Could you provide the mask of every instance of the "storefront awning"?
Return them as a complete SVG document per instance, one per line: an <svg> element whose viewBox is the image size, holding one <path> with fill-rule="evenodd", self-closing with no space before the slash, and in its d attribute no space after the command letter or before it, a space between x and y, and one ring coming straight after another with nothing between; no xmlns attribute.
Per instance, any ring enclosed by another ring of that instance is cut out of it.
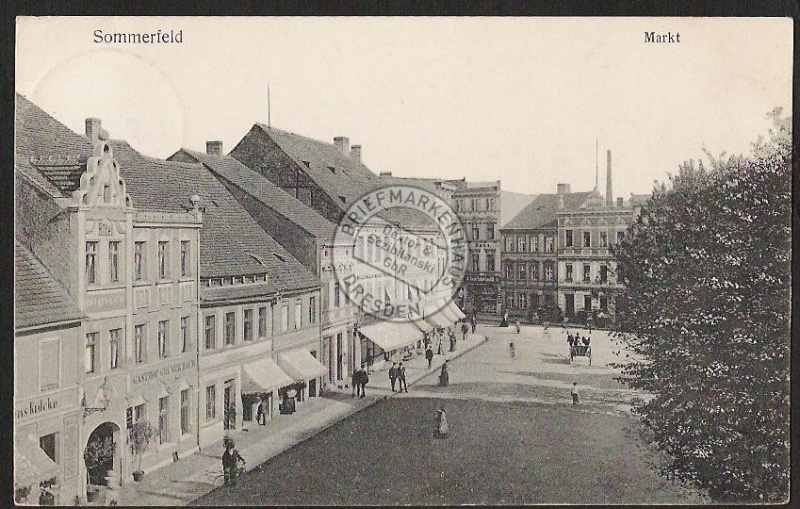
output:
<svg viewBox="0 0 800 509"><path fill-rule="evenodd" d="M246 393L270 392L273 390L291 384L294 380L286 373L271 359L267 358L252 362L244 365L241 392Z"/></svg>
<svg viewBox="0 0 800 509"><path fill-rule="evenodd" d="M280 367L290 376L296 381L302 381L326 375L327 369L312 356L308 351L301 349L296 349L286 352L279 353L278 360Z"/></svg>
<svg viewBox="0 0 800 509"><path fill-rule="evenodd" d="M413 344L421 339L421 333L419 329L409 322L380 322L363 327L359 331L386 352L390 352Z"/></svg>
<svg viewBox="0 0 800 509"><path fill-rule="evenodd" d="M465 313L461 310L455 302L451 300L448 304L448 310L456 319L460 321L466 317Z"/></svg>
<svg viewBox="0 0 800 509"><path fill-rule="evenodd" d="M445 328L453 324L455 322L449 316L444 313L441 309L434 306L429 306L431 307L426 307L425 317L425 321L437 327L441 327Z"/></svg>
<svg viewBox="0 0 800 509"><path fill-rule="evenodd" d="M14 481L17 486L26 486L37 485L41 482L52 478L58 476L60 470L58 465L40 448L39 444L30 439L24 438L17 438L14 447Z"/></svg>
<svg viewBox="0 0 800 509"><path fill-rule="evenodd" d="M422 332L429 332L433 330L434 326L427 322L421 317L412 317L410 322Z"/></svg>

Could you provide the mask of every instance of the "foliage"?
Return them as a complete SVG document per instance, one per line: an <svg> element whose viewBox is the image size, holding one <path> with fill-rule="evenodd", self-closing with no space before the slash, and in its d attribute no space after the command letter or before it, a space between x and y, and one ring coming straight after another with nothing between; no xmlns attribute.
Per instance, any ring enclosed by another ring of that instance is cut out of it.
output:
<svg viewBox="0 0 800 509"><path fill-rule="evenodd" d="M105 437L94 440L90 440L84 451L84 460L87 470L93 470L102 465L108 458L113 457L116 445L110 435Z"/></svg>
<svg viewBox="0 0 800 509"><path fill-rule="evenodd" d="M665 473L695 484L719 502L787 501L789 477L789 370L791 262L790 258L791 142L788 120L781 118L779 109L770 113L775 125L769 141L759 140L753 147L752 155L711 158L711 169L691 161L682 165L678 175L670 176L670 185L659 184L640 216L615 251L619 280L625 285L623 311L617 315L617 340L637 355L624 365L621 380L654 396L634 409L654 433L656 445L673 458Z"/></svg>
<svg viewBox="0 0 800 509"><path fill-rule="evenodd" d="M141 466L142 456L149 446L157 430L148 420L141 420L134 423L128 431L128 444L130 445L132 454L138 456L138 471L141 471Z"/></svg>

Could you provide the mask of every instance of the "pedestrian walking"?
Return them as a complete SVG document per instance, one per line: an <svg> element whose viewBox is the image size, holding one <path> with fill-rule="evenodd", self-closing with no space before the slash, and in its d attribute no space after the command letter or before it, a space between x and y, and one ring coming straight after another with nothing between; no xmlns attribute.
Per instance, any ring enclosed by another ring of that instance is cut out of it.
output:
<svg viewBox="0 0 800 509"><path fill-rule="evenodd" d="M397 363L395 362L389 370L388 375L390 380L391 388L392 392L395 392L395 388L397 377Z"/></svg>
<svg viewBox="0 0 800 509"><path fill-rule="evenodd" d="M572 400L572 404L576 406L579 402L579 395L577 387L577 382L573 382L573 386L571 392Z"/></svg>
<svg viewBox="0 0 800 509"><path fill-rule="evenodd" d="M476 330L477 322L476 316L477 315L473 314L471 320L471 324L472 334L475 334Z"/></svg>
<svg viewBox="0 0 800 509"><path fill-rule="evenodd" d="M429 346L426 351L425 356L428 362L428 368L430 369L432 366L432 361L434 356L433 351Z"/></svg>
<svg viewBox="0 0 800 509"><path fill-rule="evenodd" d="M444 406L442 406L437 410L436 425L436 429L434 435L436 438L443 439L448 437L450 432L450 427L447 419L446 412Z"/></svg>
<svg viewBox="0 0 800 509"><path fill-rule="evenodd" d="M236 471L235 471L237 463L240 461L244 462L244 460L235 448L233 440L227 439L225 442L225 450L222 456L222 461L224 481L225 484L230 484L235 477Z"/></svg>
<svg viewBox="0 0 800 509"><path fill-rule="evenodd" d="M262 425L266 425L266 405L264 399L261 399L258 405L256 418L257 424Z"/></svg>
<svg viewBox="0 0 800 509"><path fill-rule="evenodd" d="M351 376L351 382L352 390L351 397L355 397L359 387L360 381L360 367L359 369L355 369Z"/></svg>
<svg viewBox="0 0 800 509"><path fill-rule="evenodd" d="M439 385L445 387L449 385L449 376L448 363L447 359L442 366L439 378Z"/></svg>
<svg viewBox="0 0 800 509"><path fill-rule="evenodd" d="M407 385L406 380L406 369L401 361L399 365L397 374L400 385L399 384L398 391L400 392L404 392L408 393Z"/></svg>
<svg viewBox="0 0 800 509"><path fill-rule="evenodd" d="M515 324L516 333L519 334L521 330L520 321L516 319Z"/></svg>
<svg viewBox="0 0 800 509"><path fill-rule="evenodd" d="M463 322L461 328L462 336L462 340L466 340L466 336L469 329L466 323L467 322Z"/></svg>
<svg viewBox="0 0 800 509"><path fill-rule="evenodd" d="M438 342L437 353L438 355L442 355L443 352L442 347L442 339L440 338L438 338Z"/></svg>
<svg viewBox="0 0 800 509"><path fill-rule="evenodd" d="M510 341L509 346L510 358L513 359L515 358L515 350L514 343Z"/></svg>
<svg viewBox="0 0 800 509"><path fill-rule="evenodd" d="M369 381L368 373L366 369L362 366L361 370L361 374L359 378L360 397L362 398L365 397L365 388Z"/></svg>

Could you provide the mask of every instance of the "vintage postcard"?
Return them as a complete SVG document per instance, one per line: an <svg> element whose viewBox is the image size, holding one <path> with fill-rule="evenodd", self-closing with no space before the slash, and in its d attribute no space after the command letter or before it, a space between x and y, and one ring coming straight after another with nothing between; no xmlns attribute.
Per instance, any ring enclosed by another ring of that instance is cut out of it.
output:
<svg viewBox="0 0 800 509"><path fill-rule="evenodd" d="M793 23L792 18L282 17L22 17L16 23L14 202L14 501L23 505L480 505L785 503L789 498L791 195Z"/></svg>

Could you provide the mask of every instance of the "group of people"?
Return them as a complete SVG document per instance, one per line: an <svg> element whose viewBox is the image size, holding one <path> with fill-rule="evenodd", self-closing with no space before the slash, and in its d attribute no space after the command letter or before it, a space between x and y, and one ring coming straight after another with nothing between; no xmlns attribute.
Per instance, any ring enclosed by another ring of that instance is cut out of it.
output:
<svg viewBox="0 0 800 509"><path fill-rule="evenodd" d="M401 361L399 364L395 362L389 370L388 374L390 381L392 392L408 392L406 377L406 369ZM430 353L429 366L432 358L432 351L429 347L428 351ZM395 386L399 381L399 386L398 390L395 390Z"/></svg>
<svg viewBox="0 0 800 509"><path fill-rule="evenodd" d="M575 336L568 334L567 338L567 342L569 346L570 354L570 359L574 361L575 353L574 347L581 345L585 346L589 346L591 342L591 338L585 336L581 337L580 334L576 333Z"/></svg>
<svg viewBox="0 0 800 509"><path fill-rule="evenodd" d="M365 397L365 388L369 381L369 377L367 371L363 365L361 367L353 372L351 381L352 385L352 392L351 397L355 397L357 395L362 398Z"/></svg>

